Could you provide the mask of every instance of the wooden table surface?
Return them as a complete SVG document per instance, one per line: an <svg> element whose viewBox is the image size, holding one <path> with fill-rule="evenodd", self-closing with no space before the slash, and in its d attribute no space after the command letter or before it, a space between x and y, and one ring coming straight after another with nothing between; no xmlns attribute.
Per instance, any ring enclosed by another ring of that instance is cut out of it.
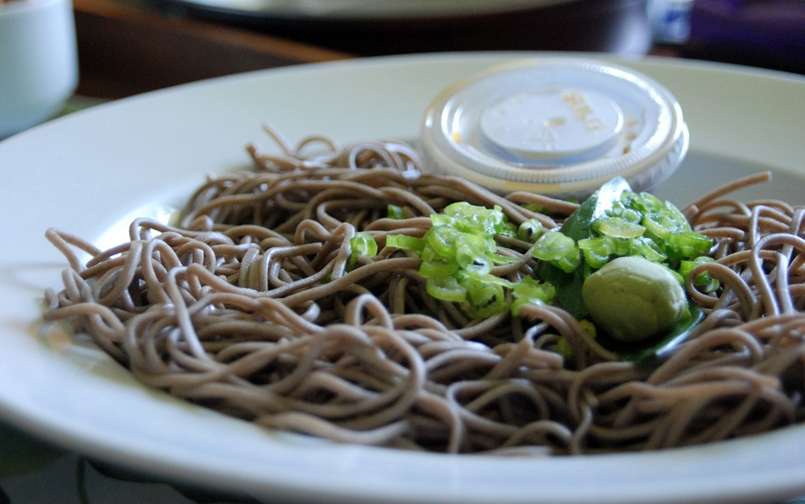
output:
<svg viewBox="0 0 805 504"><path fill-rule="evenodd" d="M248 71L297 64L319 62L351 58L349 54L284 39L243 29L181 16L174 16L129 2L110 0L73 0L74 7L80 69L79 95L101 98L118 98L197 80Z"/></svg>

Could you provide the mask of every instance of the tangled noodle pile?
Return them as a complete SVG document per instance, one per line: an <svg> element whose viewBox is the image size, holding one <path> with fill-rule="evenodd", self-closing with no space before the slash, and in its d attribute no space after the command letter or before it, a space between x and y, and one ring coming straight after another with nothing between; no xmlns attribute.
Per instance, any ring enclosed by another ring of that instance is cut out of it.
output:
<svg viewBox="0 0 805 504"><path fill-rule="evenodd" d="M753 434L799 422L803 416L805 342L803 209L778 201L739 202L725 197L731 190L766 179L764 174L736 182L700 199L684 211L696 230L715 239L714 262L699 265L688 278L706 271L722 285L715 293L700 293L689 279L686 290L708 316L668 358L648 363L623 362L595 341L575 319L558 307L526 305L516 318L507 313L470 321L456 305L427 296L416 253L384 246L390 233L421 237L431 225L429 215L458 200L485 206L499 205L512 223L536 217L547 229L557 227L578 205L520 191L502 198L459 178L419 174L415 152L401 143L372 142L345 149L328 138L310 138L295 148L269 127L284 153L271 156L252 146L249 150L258 169L210 179L191 196L176 227L143 218L130 224L130 241L104 252L67 233L52 229L46 235L69 259L62 292L47 292L46 320L70 319L147 385L267 427L298 432L343 442L448 452L571 454L670 448ZM536 265L528 242L497 236L498 253L518 258L514 263L496 266L493 274L513 279L530 274ZM360 257L351 265L350 238L360 231L371 234L379 246L376 257ZM390 219L385 215L389 203L404 208L406 219ZM92 260L81 265L75 249L90 253ZM548 210L541 214L525 207L533 203ZM571 352L556 351L561 340Z"/></svg>

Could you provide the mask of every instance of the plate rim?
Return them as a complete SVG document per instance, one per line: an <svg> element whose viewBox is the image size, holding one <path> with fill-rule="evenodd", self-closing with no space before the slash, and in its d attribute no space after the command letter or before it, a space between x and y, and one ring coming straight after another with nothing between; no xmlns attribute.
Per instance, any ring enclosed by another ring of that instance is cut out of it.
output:
<svg viewBox="0 0 805 504"><path fill-rule="evenodd" d="M413 21L429 19L437 20L509 13L576 2L580 0L472 0L461 2L454 0L389 0L382 2L367 0L165 0L173 5L182 5L208 12L248 18L282 21L319 22Z"/></svg>

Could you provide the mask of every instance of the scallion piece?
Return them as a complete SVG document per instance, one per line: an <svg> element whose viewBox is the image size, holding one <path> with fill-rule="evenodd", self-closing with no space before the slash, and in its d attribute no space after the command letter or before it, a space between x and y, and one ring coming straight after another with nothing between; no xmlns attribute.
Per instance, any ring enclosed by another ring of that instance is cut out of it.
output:
<svg viewBox="0 0 805 504"><path fill-rule="evenodd" d="M704 292L709 293L716 291L720 286L719 280L713 279L708 273L704 273L697 276L693 281L695 286ZM687 278L691 271L697 266L703 263L714 262L713 258L706 256L701 256L691 260L681 260L678 272L683 278Z"/></svg>
<svg viewBox="0 0 805 504"><path fill-rule="evenodd" d="M363 232L358 232L350 240L351 257L349 263L350 268L355 264L359 256L371 257L377 254L377 244L374 238L370 234Z"/></svg>
<svg viewBox="0 0 805 504"><path fill-rule="evenodd" d="M461 285L455 277L449 276L430 277L426 281L426 292L434 298L445 301L461 303L465 301L467 297L466 289Z"/></svg>
<svg viewBox="0 0 805 504"><path fill-rule="evenodd" d="M553 231L545 234L537 241L533 249L532 254L535 258L547 261L568 273L573 271L580 263L580 256L579 249L575 244L574 240L557 231Z"/></svg>
<svg viewBox="0 0 805 504"><path fill-rule="evenodd" d="M392 247L404 250L412 250L418 252L422 251L426 243L421 239L416 237L400 234L386 236L386 246Z"/></svg>
<svg viewBox="0 0 805 504"><path fill-rule="evenodd" d="M387 209L387 217L391 219L399 220L403 220L407 218L403 208L399 206L391 204L388 204Z"/></svg>
<svg viewBox="0 0 805 504"><path fill-rule="evenodd" d="M541 222L536 219L528 219L521 223L518 229L518 238L526 242L534 243L543 233L543 226Z"/></svg>
<svg viewBox="0 0 805 504"><path fill-rule="evenodd" d="M600 268L608 262L613 251L611 246L612 240L602 237L583 239L578 241L578 246L582 253L587 264L596 269Z"/></svg>
<svg viewBox="0 0 805 504"><path fill-rule="evenodd" d="M614 238L633 238L642 236L646 228L640 225L621 217L607 217L596 220L593 224L593 229L603 235Z"/></svg>
<svg viewBox="0 0 805 504"><path fill-rule="evenodd" d="M555 288L549 283L545 282L541 282L531 277L524 277L520 282L515 285L512 292L514 299L511 308L512 315L519 316L521 307L528 304L537 305L545 304L551 301L555 295Z"/></svg>
<svg viewBox="0 0 805 504"><path fill-rule="evenodd" d="M669 249L675 252L676 259L689 258L694 258L699 256L708 254L713 245L713 240L694 231L684 231L671 234L668 240Z"/></svg>
<svg viewBox="0 0 805 504"><path fill-rule="evenodd" d="M419 272L422 277L427 278L431 278L454 275L459 269L459 264L453 261L448 262L448 261L433 260L431 261L423 261L420 266Z"/></svg>
<svg viewBox="0 0 805 504"><path fill-rule="evenodd" d="M638 237L640 238L635 238L630 241L630 255L639 255L653 262L661 263L667 260L667 257L654 241L645 237Z"/></svg>

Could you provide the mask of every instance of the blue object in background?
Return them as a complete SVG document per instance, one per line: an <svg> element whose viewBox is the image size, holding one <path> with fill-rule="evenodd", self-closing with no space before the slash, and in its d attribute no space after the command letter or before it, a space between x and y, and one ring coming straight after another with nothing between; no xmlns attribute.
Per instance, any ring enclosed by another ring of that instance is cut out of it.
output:
<svg viewBox="0 0 805 504"><path fill-rule="evenodd" d="M694 0L648 0L647 5L647 10L649 22L652 32L652 37L656 42L667 43L681 43L687 41L690 31L690 20L691 12Z"/></svg>
<svg viewBox="0 0 805 504"><path fill-rule="evenodd" d="M805 73L805 0L693 0L689 17L689 35L682 49L683 56L742 64L801 73Z"/></svg>

